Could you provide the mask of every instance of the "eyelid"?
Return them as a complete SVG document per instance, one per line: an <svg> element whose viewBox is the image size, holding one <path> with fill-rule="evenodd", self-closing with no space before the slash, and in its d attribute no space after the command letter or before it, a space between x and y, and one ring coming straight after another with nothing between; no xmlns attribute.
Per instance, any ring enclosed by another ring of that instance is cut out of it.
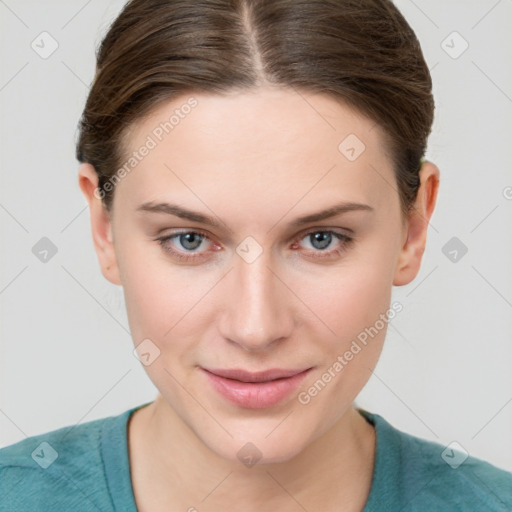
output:
<svg viewBox="0 0 512 512"><path fill-rule="evenodd" d="M353 236L344 233L334 229L314 229L309 230L302 234L298 235L293 244L300 244L300 242L308 236L317 233L329 233L337 239L338 243L334 248L327 250L322 250L306 249L306 253L313 258L326 259L340 255L347 250L349 246L353 245L355 240Z"/></svg>
<svg viewBox="0 0 512 512"><path fill-rule="evenodd" d="M354 238L355 234L353 230L349 228L334 228L327 226L315 226L303 229L299 233L288 239L287 243L298 241L310 234L321 232L325 232L339 234L347 237L348 238ZM206 232L200 228L175 228L178 230L171 233L159 236L155 239L160 239L171 238L183 234L188 234L192 233L200 235L212 242L211 236Z"/></svg>
<svg viewBox="0 0 512 512"><path fill-rule="evenodd" d="M351 246L354 242L353 230L344 227L344 231L351 231L350 235L344 233L338 228L331 228L330 227L314 227L308 228L295 235L291 241L293 245L300 243L303 239L309 235L317 233L329 233L336 237L339 243L334 249L326 250L316 250L312 249L306 250L308 257L322 259L332 258L340 255ZM164 252L179 260L192 263L201 260L205 255L207 251L199 252L190 252L166 248L165 243L177 236L184 234L195 234L199 235L213 244L219 249L219 246L213 242L209 235L200 229L182 229L156 238Z"/></svg>
<svg viewBox="0 0 512 512"><path fill-rule="evenodd" d="M207 240L210 244L217 245L208 234L200 229L182 229L178 231L173 232L167 235L163 235L162 237L159 237L159 239L163 239L165 242L165 239L171 239L177 237L181 235L190 234L194 234L199 235L204 239L202 240ZM192 251L188 254L195 254ZM196 253L199 254L201 253Z"/></svg>
<svg viewBox="0 0 512 512"><path fill-rule="evenodd" d="M345 228L326 226L315 226L306 228L297 234L293 236L293 240L301 239L309 234L320 232L336 233L351 238L355 236L355 232L349 228Z"/></svg>

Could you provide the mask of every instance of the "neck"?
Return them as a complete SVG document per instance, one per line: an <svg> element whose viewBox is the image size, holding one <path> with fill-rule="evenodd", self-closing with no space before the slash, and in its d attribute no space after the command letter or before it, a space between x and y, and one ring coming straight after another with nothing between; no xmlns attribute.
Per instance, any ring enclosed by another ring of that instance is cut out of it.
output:
<svg viewBox="0 0 512 512"><path fill-rule="evenodd" d="M174 509L191 510L243 510L248 512L274 509L283 510L339 510L342 503L344 511L362 511L370 491L375 457L375 430L352 406L330 429L290 460L273 464L258 464L250 467L224 459L208 448L183 422L159 394L155 402L135 412L130 420L128 433L133 487L138 510L144 512L146 508L153 511Z"/></svg>

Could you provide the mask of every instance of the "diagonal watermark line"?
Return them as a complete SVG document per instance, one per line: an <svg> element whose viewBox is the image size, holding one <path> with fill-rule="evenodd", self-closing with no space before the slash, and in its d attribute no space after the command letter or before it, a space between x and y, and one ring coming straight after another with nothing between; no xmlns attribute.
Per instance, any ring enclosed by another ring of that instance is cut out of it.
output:
<svg viewBox="0 0 512 512"><path fill-rule="evenodd" d="M167 372L182 389L201 407L219 426L232 438L234 437L209 411L208 410L202 403L183 386L174 376L168 369L164 367L163 369Z"/></svg>
<svg viewBox="0 0 512 512"><path fill-rule="evenodd" d="M286 492L290 498L294 500L301 508L303 511L308 512L306 508L286 489L269 471L265 471L279 486L282 490Z"/></svg>
<svg viewBox="0 0 512 512"><path fill-rule="evenodd" d="M0 88L0 92L17 76L29 63L29 61L27 61L9 80L1 87Z"/></svg>
<svg viewBox="0 0 512 512"><path fill-rule="evenodd" d="M294 205L291 206L281 217L267 232L267 234L278 224L282 221L282 220L292 209L296 207L299 202L303 200L306 195L310 193L312 189L318 185L331 171L336 165L334 164L315 184L310 187L310 189L305 192L302 197L299 198Z"/></svg>
<svg viewBox="0 0 512 512"><path fill-rule="evenodd" d="M377 126L378 128L378 124L377 122L373 122L372 126L371 127L368 131L369 133L373 131Z"/></svg>
<svg viewBox="0 0 512 512"><path fill-rule="evenodd" d="M411 407L404 402L379 376L373 371L370 369L371 373L383 384L388 388L388 389L408 410L423 424L438 438L440 437L417 415L414 411L413 411Z"/></svg>
<svg viewBox="0 0 512 512"><path fill-rule="evenodd" d="M64 29L81 11L93 0L89 0L70 18L61 28L61 30Z"/></svg>
<svg viewBox="0 0 512 512"><path fill-rule="evenodd" d="M408 0L429 20L436 28L440 29L439 28L439 26L435 23L433 19L426 14L413 0Z"/></svg>
<svg viewBox="0 0 512 512"><path fill-rule="evenodd" d="M331 333L335 336L337 335L335 331L330 328L309 306L284 282L268 265L267 267L280 282L284 284L288 289L310 312L327 327Z"/></svg>
<svg viewBox="0 0 512 512"><path fill-rule="evenodd" d="M164 337L168 335L171 330L174 329L179 322L181 322L184 317L188 314L189 314L192 309L196 307L199 302L203 300L206 295L210 293L213 288L234 268L232 267L219 279L218 279L216 283L206 292L205 292L203 296L199 298L196 302L174 325L170 328L168 330L164 335Z"/></svg>
<svg viewBox="0 0 512 512"><path fill-rule="evenodd" d="M201 501L201 503L205 501L221 484L233 473L233 471L231 471L208 493Z"/></svg>
<svg viewBox="0 0 512 512"><path fill-rule="evenodd" d="M428 482L421 486L421 488L415 492L415 495L406 502L401 508L398 512L400 512L410 510L410 508L408 508L412 502L416 499L423 490L426 489L437 476L438 475L433 475L429 480Z"/></svg>
<svg viewBox="0 0 512 512"><path fill-rule="evenodd" d="M512 104L512 99L502 90L492 78L488 75L473 61L471 61L474 66L494 85Z"/></svg>
<svg viewBox="0 0 512 512"><path fill-rule="evenodd" d="M501 297L508 305L512 307L512 303L507 300L497 289L497 288L492 285L489 280L484 277L472 264L471 266L475 272L477 272L484 281Z"/></svg>
<svg viewBox="0 0 512 512"><path fill-rule="evenodd" d="M472 233L488 218L499 206L499 204L494 207L493 209L469 232Z"/></svg>
<svg viewBox="0 0 512 512"><path fill-rule="evenodd" d="M55 466L53 466L50 471L54 473L56 472L63 478L71 482L80 493L94 506L96 510L102 512L83 490L80 487L74 479L72 478L70 474L66 475L62 469ZM25 478L23 477L15 483L7 492L2 495L2 499L5 501L7 497ZM24 433L25 437L29 437Z"/></svg>
<svg viewBox="0 0 512 512"><path fill-rule="evenodd" d="M61 59L61 63L77 78L86 88L89 88L89 85L74 71L63 61Z"/></svg>
<svg viewBox="0 0 512 512"><path fill-rule="evenodd" d="M4 503L5 503L9 502L7 500L8 497L12 492L22 481L26 481L26 478L24 474L20 479L16 481L14 485L5 493L5 491L2 495L2 499Z"/></svg>
<svg viewBox="0 0 512 512"><path fill-rule="evenodd" d="M439 62L439 61L437 62L429 68L430 73L431 72L438 66Z"/></svg>
<svg viewBox="0 0 512 512"><path fill-rule="evenodd" d="M131 336L130 332L118 319L114 317L109 310L105 308L102 303L91 294L79 280L75 277L62 265L60 265L63 270L86 292L112 319L126 332Z"/></svg>
<svg viewBox="0 0 512 512"><path fill-rule="evenodd" d="M482 426L471 438L471 440L472 440L484 430L494 419L511 401L512 403L512 398L511 398Z"/></svg>
<svg viewBox="0 0 512 512"><path fill-rule="evenodd" d="M396 193L398 197L400 196L400 192L395 184L391 183L385 178L381 172L379 172L370 162L369 166L388 184ZM414 205L412 209L415 213L421 217L438 235L440 233L439 232L431 222L427 220L421 212L420 213Z"/></svg>
<svg viewBox="0 0 512 512"><path fill-rule="evenodd" d="M67 475L59 468L59 472L62 478L64 478L73 484L73 485L78 492L90 503L91 503L95 510L96 510L100 512L105 512L105 509L102 509L97 506L92 499L85 491L69 473Z"/></svg>
<svg viewBox="0 0 512 512"><path fill-rule="evenodd" d="M104 394L96 402L82 417L79 421L63 434L59 441L61 441L75 428L80 424L85 417L107 396L133 369L128 369Z"/></svg>
<svg viewBox="0 0 512 512"><path fill-rule="evenodd" d="M0 289L0 294L1 294L17 279L28 267L28 265L27 265L5 286L4 287L1 291Z"/></svg>
<svg viewBox="0 0 512 512"><path fill-rule="evenodd" d="M427 279L438 267L438 265L436 265L429 273L429 274L419 282L411 291L406 294L406 298L407 297L411 294Z"/></svg>
<svg viewBox="0 0 512 512"><path fill-rule="evenodd" d="M231 231L222 219L200 198L183 180L183 179L178 176L175 171L170 168L165 162L164 166L178 178L190 191L190 192L194 194L195 196L219 221L219 222L225 226L227 230Z"/></svg>
<svg viewBox="0 0 512 512"><path fill-rule="evenodd" d="M86 205L64 228L59 232L62 233L78 218L88 207L88 205Z"/></svg>
<svg viewBox="0 0 512 512"><path fill-rule="evenodd" d="M60 443L90 412L131 370L131 368L101 397L77 423L67 430L63 434L58 441ZM62 477L73 483L75 487L95 508L97 510L101 511L88 495L85 492L76 481L76 480L72 478L70 474L65 474L59 467L58 472ZM21 479L3 496L4 500L18 485L24 479ZM24 435L27 439L28 436L0 409L0 410ZM57 467L53 466L51 471L55 472Z"/></svg>
<svg viewBox="0 0 512 512"><path fill-rule="evenodd" d="M269 437L287 418L294 412L295 412L296 409L292 409L274 428L265 436L265 439Z"/></svg>
<svg viewBox="0 0 512 512"><path fill-rule="evenodd" d="M26 233L30 233L29 232L14 215L9 212L9 209L8 211L6 207L1 204L0 203L0 207L16 222Z"/></svg>
<svg viewBox="0 0 512 512"><path fill-rule="evenodd" d="M498 0L480 19L471 27L471 31L472 30L486 17L493 11L498 4L500 4L502 0Z"/></svg>
<svg viewBox="0 0 512 512"><path fill-rule="evenodd" d="M503 510L500 512L510 512L510 501L508 504L503 501L500 496L499 496L488 486L486 482L479 477L477 473L470 468L469 467L469 471L471 471L472 475L481 482L484 487L488 490L490 494L493 494L496 499L503 505Z"/></svg>
<svg viewBox="0 0 512 512"><path fill-rule="evenodd" d="M409 346L415 350L416 350L416 348L413 343L412 343L400 332L396 326L394 326L392 322L388 322L388 327L390 327L406 342Z"/></svg>
<svg viewBox="0 0 512 512"><path fill-rule="evenodd" d="M6 4L4 0L0 0L0 3L4 5L26 28L30 28L29 27L20 16L18 16L14 10Z"/></svg>
<svg viewBox="0 0 512 512"><path fill-rule="evenodd" d="M296 88L292 86L293 90L313 109L317 114L319 116L336 132L336 128L321 114L320 113Z"/></svg>
<svg viewBox="0 0 512 512"><path fill-rule="evenodd" d="M374 165L370 163L369 165L372 169L375 172L381 177L383 181L387 184L394 190L397 195L398 197L399 195L399 191L395 183L392 183L387 180L382 173L378 171Z"/></svg>
<svg viewBox="0 0 512 512"><path fill-rule="evenodd" d="M1 413L18 429L25 437L29 437L28 436L13 420L1 409L0 408L0 413Z"/></svg>

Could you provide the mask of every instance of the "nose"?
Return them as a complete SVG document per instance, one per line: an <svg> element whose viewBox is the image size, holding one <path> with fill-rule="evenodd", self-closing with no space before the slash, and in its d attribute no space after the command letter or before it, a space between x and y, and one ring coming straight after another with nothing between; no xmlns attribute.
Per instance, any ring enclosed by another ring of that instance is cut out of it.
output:
<svg viewBox="0 0 512 512"><path fill-rule="evenodd" d="M220 324L223 338L238 345L246 351L264 351L279 341L289 337L293 329L292 294L283 283L287 281L273 268L270 255L265 251L254 261L249 263L235 254L234 267L227 277L224 287L226 309Z"/></svg>

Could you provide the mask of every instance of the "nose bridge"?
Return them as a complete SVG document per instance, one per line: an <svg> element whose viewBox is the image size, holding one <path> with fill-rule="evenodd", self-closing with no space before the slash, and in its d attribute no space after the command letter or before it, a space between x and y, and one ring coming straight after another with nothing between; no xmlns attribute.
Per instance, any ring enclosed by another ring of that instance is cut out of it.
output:
<svg viewBox="0 0 512 512"><path fill-rule="evenodd" d="M290 324L291 318L287 316L287 306L280 281L275 277L272 265L270 252L264 251L253 261L247 261L242 257L235 256L234 269L230 274L228 304L228 315L224 336L247 350L262 350L275 341L287 335Z"/></svg>

